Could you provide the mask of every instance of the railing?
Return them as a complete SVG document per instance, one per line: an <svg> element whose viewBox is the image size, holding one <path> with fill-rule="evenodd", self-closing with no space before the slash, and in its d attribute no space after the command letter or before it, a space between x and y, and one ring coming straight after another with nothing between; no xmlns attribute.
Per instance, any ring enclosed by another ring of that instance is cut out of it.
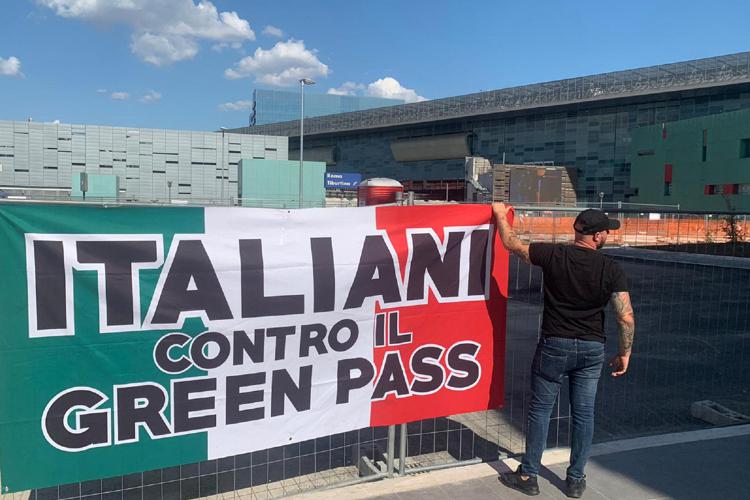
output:
<svg viewBox="0 0 750 500"><path fill-rule="evenodd" d="M605 251L621 263L627 274L636 317L635 344L630 369L625 377L611 378L605 368L598 386L595 442L703 428L712 425L691 415L693 402L708 400L750 416L750 258L750 251L748 214L726 213L693 214L668 210L643 212L619 206L609 213L621 221L621 230L611 232ZM368 428L222 459L31 492L31 500L61 499L114 494L118 498L190 498L220 494L233 497L272 498L443 467L450 467L524 452L530 367L541 324L543 276L541 270L510 256L507 336L505 362L505 406L499 409L412 422L399 426ZM517 208L515 230L526 241L572 242L572 223L580 208L549 207ZM564 384L550 424L548 447L563 447L569 444L571 425L567 388ZM616 328L610 313L606 325L608 355L616 351Z"/></svg>
<svg viewBox="0 0 750 500"><path fill-rule="evenodd" d="M170 198L147 199L128 197L72 197L71 196L54 194L15 195L0 197L0 202L21 203L36 203L93 204L111 206L200 206L205 207L228 206L239 206L259 208L275 208L280 209L348 207L357 207L357 198L327 198L323 200L303 200L301 208L298 198L280 197L231 197L224 200L195 198Z"/></svg>

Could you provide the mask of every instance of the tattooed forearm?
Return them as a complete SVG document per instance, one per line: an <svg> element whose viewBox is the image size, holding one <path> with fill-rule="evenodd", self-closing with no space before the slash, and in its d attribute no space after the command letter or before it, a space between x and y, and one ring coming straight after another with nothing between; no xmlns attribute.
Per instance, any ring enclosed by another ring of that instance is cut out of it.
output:
<svg viewBox="0 0 750 500"><path fill-rule="evenodd" d="M617 315L617 320L619 328L619 338L620 354L624 355L629 354L632 348L635 330L634 315L628 292L614 292L611 298L612 305Z"/></svg>
<svg viewBox="0 0 750 500"><path fill-rule="evenodd" d="M633 341L635 328L633 322L629 323L620 323L620 327L619 331L620 335L619 340L620 349L621 353L629 352L632 348Z"/></svg>
<svg viewBox="0 0 750 500"><path fill-rule="evenodd" d="M519 239L510 226L505 217L496 217L496 221L501 239L505 248L509 251L515 254L527 262L530 262L529 255L528 245L525 244Z"/></svg>

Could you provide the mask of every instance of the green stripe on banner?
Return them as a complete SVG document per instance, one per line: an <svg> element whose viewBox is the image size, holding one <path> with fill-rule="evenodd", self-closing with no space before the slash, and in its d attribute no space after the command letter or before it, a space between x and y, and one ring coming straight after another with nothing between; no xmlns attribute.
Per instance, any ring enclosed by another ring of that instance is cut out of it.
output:
<svg viewBox="0 0 750 500"><path fill-rule="evenodd" d="M97 448L78 453L59 451L46 441L42 432L41 417L48 402L59 392L78 386L88 386L99 390L111 400L104 406L111 407L113 385L145 381L155 382L169 390L170 377L158 370L151 358L155 341L167 332L161 331L99 333L98 289L96 271L74 271L75 336L29 338L28 333L25 233L52 233L163 234L165 255L175 234L204 233L204 212L202 208L174 207L104 207L18 204L0 206L0 262L2 266L2 285L0 289L0 475L3 493L99 478L206 460L207 440L205 433L172 437L157 441L151 440L143 431L139 442ZM145 316L159 273L158 269L140 271L141 317ZM192 335L204 331L201 320L188 320L182 330ZM179 377L204 375L203 371L192 368Z"/></svg>

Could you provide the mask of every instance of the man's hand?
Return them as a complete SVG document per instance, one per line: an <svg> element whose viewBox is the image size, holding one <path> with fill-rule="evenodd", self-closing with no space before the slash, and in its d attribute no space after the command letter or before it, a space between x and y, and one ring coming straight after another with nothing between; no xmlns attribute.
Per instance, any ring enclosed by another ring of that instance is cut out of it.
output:
<svg viewBox="0 0 750 500"><path fill-rule="evenodd" d="M492 205L493 214L497 217L504 217L507 221L507 215L510 210L510 207L500 202L494 202Z"/></svg>
<svg viewBox="0 0 750 500"><path fill-rule="evenodd" d="M624 355L617 354L619 355L614 356L609 363L609 366L614 370L611 372L611 376L616 377L622 376L627 372L630 358L630 354Z"/></svg>

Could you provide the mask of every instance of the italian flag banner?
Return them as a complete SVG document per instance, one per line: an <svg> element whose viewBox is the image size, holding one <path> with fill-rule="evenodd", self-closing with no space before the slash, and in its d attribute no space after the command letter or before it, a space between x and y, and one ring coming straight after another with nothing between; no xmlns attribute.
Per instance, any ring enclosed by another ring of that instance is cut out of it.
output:
<svg viewBox="0 0 750 500"><path fill-rule="evenodd" d="M508 258L493 229L490 206L468 205L291 210L171 207L98 207L78 205L0 204L0 258L3 280L0 297L0 487L3 493L114 476L252 452L351 430L495 408L502 406Z"/></svg>

